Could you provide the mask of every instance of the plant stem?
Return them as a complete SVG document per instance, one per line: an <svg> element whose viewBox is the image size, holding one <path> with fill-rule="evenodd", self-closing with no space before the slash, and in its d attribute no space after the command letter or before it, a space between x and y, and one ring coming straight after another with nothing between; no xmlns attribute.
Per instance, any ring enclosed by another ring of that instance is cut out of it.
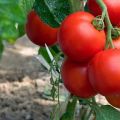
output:
<svg viewBox="0 0 120 120"><path fill-rule="evenodd" d="M113 28L111 22L109 21L111 20L107 18L109 17L106 17L107 29L107 41L106 48L108 48L108 44L110 43L111 48L115 48L114 47L112 40L112 36L111 38L112 35L111 32ZM108 12L107 11L106 16L108 16Z"/></svg>
<svg viewBox="0 0 120 120"><path fill-rule="evenodd" d="M112 24L111 23L107 9L106 5L104 4L103 0L96 0L99 5L101 8L103 12L102 13L102 18L105 19L105 20L107 24L107 37L106 48L110 47L108 45L109 45L110 42L110 46L112 48L114 48L113 41L112 43L111 31L113 28Z"/></svg>
<svg viewBox="0 0 120 120"><path fill-rule="evenodd" d="M80 0L80 11L84 11L84 0Z"/></svg>
<svg viewBox="0 0 120 120"><path fill-rule="evenodd" d="M77 103L77 99L79 99L77 97L73 96L70 95L68 101L66 109L66 111L62 116L60 119L61 120L74 120L75 116L75 111Z"/></svg>
<svg viewBox="0 0 120 120"><path fill-rule="evenodd" d="M106 15L107 9L106 5L103 3L103 0L96 0L97 2L100 6L102 10L102 19L104 19Z"/></svg>
<svg viewBox="0 0 120 120"><path fill-rule="evenodd" d="M60 107L60 83L59 81L58 83L58 103ZM60 82L60 73L59 75L59 80Z"/></svg>
<svg viewBox="0 0 120 120"><path fill-rule="evenodd" d="M84 0L69 0L71 5L72 12L83 11L84 11Z"/></svg>

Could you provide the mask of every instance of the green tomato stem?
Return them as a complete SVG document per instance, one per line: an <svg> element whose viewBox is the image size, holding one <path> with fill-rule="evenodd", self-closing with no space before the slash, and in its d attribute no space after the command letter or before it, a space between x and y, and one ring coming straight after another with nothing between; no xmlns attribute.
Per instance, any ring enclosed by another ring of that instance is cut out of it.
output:
<svg viewBox="0 0 120 120"><path fill-rule="evenodd" d="M103 0L96 0L99 5L101 8L103 12L102 13L102 18L105 19L105 20L107 24L107 37L106 48L108 48L109 47L109 43L111 48L114 48L114 46L112 41L111 32L113 28L113 27L111 23L107 9L106 5L104 4Z"/></svg>
<svg viewBox="0 0 120 120"><path fill-rule="evenodd" d="M80 0L80 11L84 11L84 0Z"/></svg>
<svg viewBox="0 0 120 120"><path fill-rule="evenodd" d="M71 5L71 8L72 12L83 11L84 11L84 0L69 0Z"/></svg>
<svg viewBox="0 0 120 120"><path fill-rule="evenodd" d="M97 0L97 2L100 6L102 10L102 19L104 20L106 15L107 9L106 5L104 4L102 0Z"/></svg>
<svg viewBox="0 0 120 120"><path fill-rule="evenodd" d="M115 40L120 37L120 28L116 27L112 29L112 39Z"/></svg>
<svg viewBox="0 0 120 120"><path fill-rule="evenodd" d="M77 103L78 98L74 96L70 95L68 99L68 102L66 107L66 111L62 116L60 119L61 120L74 120L75 116L75 111Z"/></svg>

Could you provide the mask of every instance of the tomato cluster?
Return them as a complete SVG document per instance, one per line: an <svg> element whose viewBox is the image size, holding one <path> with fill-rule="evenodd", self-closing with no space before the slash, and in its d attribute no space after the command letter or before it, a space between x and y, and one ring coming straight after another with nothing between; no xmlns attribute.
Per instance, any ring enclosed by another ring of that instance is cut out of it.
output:
<svg viewBox="0 0 120 120"><path fill-rule="evenodd" d="M91 14L86 12L77 12L68 16L63 22L60 28L58 35L58 39L60 47L63 52L67 57L63 63L61 71L61 75L65 86L71 93L82 98L89 98L97 94L98 93L94 90L89 81L87 68L88 64L88 63L95 54L103 50L105 46L105 40L106 42L105 34L104 30L100 31L99 31L91 24L95 17Z"/></svg>
<svg viewBox="0 0 120 120"><path fill-rule="evenodd" d="M114 106L116 107L120 107L120 37L114 38L113 39L113 43L115 47L115 49L110 48L106 50L105 47L106 40L107 34L105 30L97 30L95 26L92 23L93 20L95 20L93 15L98 15L101 15L101 10L98 6L95 0L88 0L88 6L91 11L93 14L91 14L87 12L77 12L70 15L64 20L60 28L58 35L58 39L61 49L66 56L67 58L64 60L61 71L61 75L65 86L71 93L79 97L84 98L88 98L97 94L98 93L105 96L109 103ZM114 1L114 5L112 0L104 0L105 3L108 8L108 10L112 24L117 26L119 27L120 22L119 18L120 17L116 18L116 14L118 17L120 10L120 2L116 1Z"/></svg>
<svg viewBox="0 0 120 120"><path fill-rule="evenodd" d="M61 70L61 76L64 84L68 91L72 94L82 98L89 98L94 96L99 93L100 94L105 96L108 101L112 105L116 107L120 107L120 51L120 36L116 38L113 39L113 43L115 47L115 49L109 47L109 49L105 50L106 38L107 36L105 30L99 30L92 24L95 19L96 15L101 15L102 12L100 8L97 4L95 0L88 0L88 8L90 9L91 13L85 12L81 12L81 11L73 13L67 16L62 23L59 29L57 28L52 28L43 22L37 15L34 11L31 11L28 16L28 20L26 24L26 32L31 41L36 44L40 46L45 46L46 43L49 46L54 45L58 40L58 43L62 51L66 57L62 65ZM120 1L116 0L103 0L107 7L110 18L112 24L119 27L120 23Z"/></svg>

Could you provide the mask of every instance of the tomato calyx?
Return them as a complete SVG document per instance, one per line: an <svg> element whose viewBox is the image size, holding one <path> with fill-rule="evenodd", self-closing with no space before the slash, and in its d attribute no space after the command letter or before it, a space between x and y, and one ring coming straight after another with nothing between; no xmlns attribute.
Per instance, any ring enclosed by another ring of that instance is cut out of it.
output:
<svg viewBox="0 0 120 120"><path fill-rule="evenodd" d="M111 34L113 40L115 40L120 37L120 28L116 27L112 29Z"/></svg>
<svg viewBox="0 0 120 120"><path fill-rule="evenodd" d="M104 30L105 26L104 21L101 16L102 15L95 17L92 22L93 26L98 30L100 30L98 31Z"/></svg>

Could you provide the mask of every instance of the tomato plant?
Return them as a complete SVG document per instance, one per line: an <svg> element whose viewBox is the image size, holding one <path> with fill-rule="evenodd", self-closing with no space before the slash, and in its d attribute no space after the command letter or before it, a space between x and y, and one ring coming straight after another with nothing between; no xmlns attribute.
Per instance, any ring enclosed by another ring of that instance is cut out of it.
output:
<svg viewBox="0 0 120 120"><path fill-rule="evenodd" d="M26 26L26 33L30 40L35 44L36 44L40 46L45 46L46 43L48 46L50 46L54 45L57 41L57 33L58 29L57 28L53 28L43 22L40 18L35 12L36 11L31 11L28 15Z"/></svg>
<svg viewBox="0 0 120 120"><path fill-rule="evenodd" d="M120 94L116 94L116 95L107 96L106 98L107 100L111 105L115 107L120 108Z"/></svg>
<svg viewBox="0 0 120 120"><path fill-rule="evenodd" d="M96 30L92 24L91 23L95 17L90 14L85 12L78 12L70 15L64 20L60 28L58 35L59 43L62 50L68 57L74 61L81 62L89 61L96 53L104 49L105 45L105 32L103 30L101 31Z"/></svg>
<svg viewBox="0 0 120 120"><path fill-rule="evenodd" d="M118 0L103 0L105 4L107 7L108 12L110 17L110 19L113 24L114 25L118 25L119 27L120 23L120 16L118 16L120 13L120 1ZM97 3L96 0L88 0L88 6L92 14L93 13L95 16L100 15L102 14L102 11L100 7Z"/></svg>
<svg viewBox="0 0 120 120"><path fill-rule="evenodd" d="M120 59L120 50L118 49L111 49L109 50L103 51L97 54L92 60L89 64L88 71L90 81L95 90L101 94L107 96L105 95L118 94L120 93L120 61L119 63Z"/></svg>
<svg viewBox="0 0 120 120"><path fill-rule="evenodd" d="M89 98L95 95L96 93L91 86L88 79L87 74L87 64L81 64L75 63L68 59L66 59L63 64L61 70L62 79L66 88L74 95L78 96L82 98Z"/></svg>
<svg viewBox="0 0 120 120"><path fill-rule="evenodd" d="M116 107L120 107L120 48L120 32L119 28L120 22L120 1L116 0L16 0L6 0L0 2L0 56L4 48L4 44L3 40L12 41L19 36L25 34L24 28L26 28L26 33L29 39L34 43L40 46L38 53L39 55L35 56L48 71L49 71L50 75L49 87L47 87L47 92L43 93L45 98L55 101L56 106L54 108L49 119L52 120L75 120L76 118L82 120L120 120L120 112L111 106L109 105L104 105L96 101L97 93L104 95L110 104ZM68 89L69 93L65 91ZM65 90L63 84L66 88Z"/></svg>

